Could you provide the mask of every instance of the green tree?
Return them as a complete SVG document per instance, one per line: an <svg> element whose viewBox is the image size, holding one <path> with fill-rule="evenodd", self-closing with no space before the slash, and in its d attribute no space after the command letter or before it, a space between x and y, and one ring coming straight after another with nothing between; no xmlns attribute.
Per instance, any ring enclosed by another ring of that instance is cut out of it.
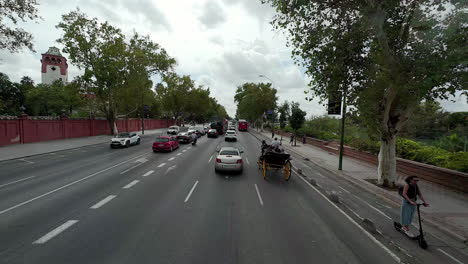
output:
<svg viewBox="0 0 468 264"><path fill-rule="evenodd" d="M263 0L275 7L278 13L272 22L276 29L284 29L288 34L288 44L293 47L293 55L298 63L305 67L312 80L310 84L313 95L325 100L331 94L345 94L349 105L355 107L371 132L380 138L380 145L378 175L378 183L382 185L394 185L396 180L396 164L395 147L397 135L417 105L423 100L444 99L467 86L467 44L468 29L466 9L467 1L446 0L436 1L369 1L365 0L347 1L334 0L326 1L317 0L301 1ZM444 10L444 17L439 14ZM436 7L439 12L433 12Z"/></svg>
<svg viewBox="0 0 468 264"><path fill-rule="evenodd" d="M6 49L12 52L18 52L21 48L26 47L32 51L34 51L32 41L33 39L32 34L17 26L29 20L38 20L38 11L37 7L39 3L35 0L24 0L18 1L4 0L0 0L0 49Z"/></svg>
<svg viewBox="0 0 468 264"><path fill-rule="evenodd" d="M291 114L289 120L291 127L294 131L295 139L294 145L296 145L297 135L297 131L301 128L305 121L306 112L300 109L299 104L300 103L295 102L291 102Z"/></svg>
<svg viewBox="0 0 468 264"><path fill-rule="evenodd" d="M85 73L78 79L81 85L95 94L99 109L105 114L114 135L118 132L115 121L120 103L119 99L131 99L131 97L121 95L130 88L146 90L151 87L148 81L149 75L165 72L174 65L175 60L169 57L165 51L157 44L153 43L148 37L141 37L135 33L128 44L120 29L114 27L107 22L101 23L95 18L89 19L81 10L76 10L62 16L62 21L56 26L64 32L58 41L66 47L62 50L69 54L69 60ZM140 110L142 105L140 100Z"/></svg>
<svg viewBox="0 0 468 264"><path fill-rule="evenodd" d="M285 101L278 109L278 111L280 115L279 120L280 124L280 128L283 129L286 127L290 114L290 106L288 101Z"/></svg>
<svg viewBox="0 0 468 264"><path fill-rule="evenodd" d="M170 73L163 76L162 82L158 84L156 89L157 95L160 99L161 104L163 111L167 113L171 119L173 117L176 122L185 114L186 108L186 104L190 90L195 86L194 81L188 76L179 76L175 73Z"/></svg>
<svg viewBox="0 0 468 264"><path fill-rule="evenodd" d="M237 104L237 110L236 117L239 119L245 119L250 122L254 122L261 118L267 110L272 110L276 109L277 101L277 95L276 97L277 90L273 88L271 83L245 83L238 87L235 95L234 99Z"/></svg>

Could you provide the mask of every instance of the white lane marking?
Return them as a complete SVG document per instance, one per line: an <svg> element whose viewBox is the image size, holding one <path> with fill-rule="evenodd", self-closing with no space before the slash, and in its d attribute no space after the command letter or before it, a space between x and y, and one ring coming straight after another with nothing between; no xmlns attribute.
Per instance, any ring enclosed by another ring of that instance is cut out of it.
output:
<svg viewBox="0 0 468 264"><path fill-rule="evenodd" d="M359 197L355 195L353 195L353 196L367 205L376 211L390 220L394 221L392 219L392 218L387 215L379 209L373 206L369 203Z"/></svg>
<svg viewBox="0 0 468 264"><path fill-rule="evenodd" d="M41 198L49 195L63 189L90 178L95 176L101 173L109 170L116 167L128 162L139 157L146 155L148 155L148 153L147 153L140 155L125 161L119 163L107 168L87 176L80 179L67 184L55 189L41 195L35 197L31 199L18 204L8 208L1 211L0 210L0 215L17 208L24 205Z"/></svg>
<svg viewBox="0 0 468 264"><path fill-rule="evenodd" d="M79 221L77 220L69 220L63 224L45 235L32 243L35 244L42 244L46 243L46 242L59 234Z"/></svg>
<svg viewBox="0 0 468 264"><path fill-rule="evenodd" d="M381 248L389 254L397 263L401 263L401 261L399 257L379 241L360 225L352 218L330 200L327 197L311 184L308 182L303 178L299 176L297 177L301 179L301 180L305 182L308 186L314 190L327 201L334 207L352 223L359 229L375 243Z"/></svg>
<svg viewBox="0 0 468 264"><path fill-rule="evenodd" d="M143 173L143 177L146 177L152 174L153 173L155 172L152 170L150 171L149 171L144 174Z"/></svg>
<svg viewBox="0 0 468 264"><path fill-rule="evenodd" d="M36 177L37 176L32 176L24 178L14 181L4 184L0 185L0 188L5 186L13 184L19 182L29 179Z"/></svg>
<svg viewBox="0 0 468 264"><path fill-rule="evenodd" d="M120 174L123 174L143 164L141 163L140 163L136 165L131 167L128 169L121 172Z"/></svg>
<svg viewBox="0 0 468 264"><path fill-rule="evenodd" d="M260 204L263 206L263 201L257 185L258 184L254 184L257 194L257 195L259 199Z"/></svg>
<svg viewBox="0 0 468 264"><path fill-rule="evenodd" d="M116 197L116 195L109 195L109 196L100 201L91 207L89 208L92 209L97 209L99 208L110 201Z"/></svg>
<svg viewBox="0 0 468 264"><path fill-rule="evenodd" d="M189 150L193 147L188 147L187 150Z"/></svg>
<svg viewBox="0 0 468 264"><path fill-rule="evenodd" d="M135 163L144 163L148 161L149 160L145 158L141 158L136 160L135 159Z"/></svg>
<svg viewBox="0 0 468 264"><path fill-rule="evenodd" d="M158 166L159 168L165 166L167 164L165 163L162 163Z"/></svg>
<svg viewBox="0 0 468 264"><path fill-rule="evenodd" d="M317 175L322 178L327 178L321 174L322 173L317 172Z"/></svg>
<svg viewBox="0 0 468 264"><path fill-rule="evenodd" d="M49 153L49 155L56 155L56 153Z"/></svg>
<svg viewBox="0 0 468 264"><path fill-rule="evenodd" d="M175 159L175 157L172 157L167 160L170 161L171 161Z"/></svg>
<svg viewBox="0 0 468 264"><path fill-rule="evenodd" d="M191 189L184 201L185 204L187 201L188 201L194 190L198 184L198 180L197 180Z"/></svg>
<svg viewBox="0 0 468 264"><path fill-rule="evenodd" d="M165 175L170 171L176 168L176 165L170 167L166 170Z"/></svg>
<svg viewBox="0 0 468 264"><path fill-rule="evenodd" d="M451 259L459 264L463 264L464 263L460 261L454 257L449 254L445 251L439 248L437 248L437 250L449 257Z"/></svg>
<svg viewBox="0 0 468 264"><path fill-rule="evenodd" d="M208 159L208 163L210 163L213 157L213 155L211 155L209 161Z"/></svg>
<svg viewBox="0 0 468 264"><path fill-rule="evenodd" d="M182 155L182 153L177 153L179 154L175 154L178 156Z"/></svg>
<svg viewBox="0 0 468 264"><path fill-rule="evenodd" d="M182 150L182 152L186 152L188 150Z"/></svg>
<svg viewBox="0 0 468 264"><path fill-rule="evenodd" d="M349 191L345 189L340 186L337 187L341 189L344 191L349 194L351 193Z"/></svg>
<svg viewBox="0 0 468 264"><path fill-rule="evenodd" d="M377 202L375 203L381 206L388 208L386 209L391 209L391 207Z"/></svg>
<svg viewBox="0 0 468 264"><path fill-rule="evenodd" d="M249 166L250 164L248 157L247 159L246 157L246 161Z"/></svg>
<svg viewBox="0 0 468 264"><path fill-rule="evenodd" d="M23 158L24 159L18 159L25 162L26 162L30 164L34 164L34 162L30 161L27 160Z"/></svg>
<svg viewBox="0 0 468 264"><path fill-rule="evenodd" d="M66 156L64 155L59 155L59 157L63 158L64 157Z"/></svg>
<svg viewBox="0 0 468 264"><path fill-rule="evenodd" d="M139 180L135 180L131 182L130 183L123 187L123 189L128 189L135 185L139 182Z"/></svg>

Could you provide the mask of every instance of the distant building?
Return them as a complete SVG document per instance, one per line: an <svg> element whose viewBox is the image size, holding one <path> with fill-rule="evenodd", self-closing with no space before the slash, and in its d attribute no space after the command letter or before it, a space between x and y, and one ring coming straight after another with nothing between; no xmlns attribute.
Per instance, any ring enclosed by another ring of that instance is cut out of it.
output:
<svg viewBox="0 0 468 264"><path fill-rule="evenodd" d="M52 84L55 80L61 79L64 83L68 83L68 66L66 58L62 56L59 49L55 47L50 47L46 53L42 54L42 58L41 61L42 65L41 69L42 75L42 84Z"/></svg>

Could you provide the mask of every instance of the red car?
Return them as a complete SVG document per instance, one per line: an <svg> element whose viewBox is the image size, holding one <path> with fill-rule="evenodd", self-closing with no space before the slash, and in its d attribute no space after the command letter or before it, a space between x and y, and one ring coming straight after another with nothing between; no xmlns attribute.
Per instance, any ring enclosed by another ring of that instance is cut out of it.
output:
<svg viewBox="0 0 468 264"><path fill-rule="evenodd" d="M241 131L247 131L248 129L248 122L245 120L239 120L238 125L238 130Z"/></svg>
<svg viewBox="0 0 468 264"><path fill-rule="evenodd" d="M160 136L155 139L155 140L152 147L154 153L155 152L164 150L168 151L172 151L177 148L179 147L179 143L176 137L174 136Z"/></svg>

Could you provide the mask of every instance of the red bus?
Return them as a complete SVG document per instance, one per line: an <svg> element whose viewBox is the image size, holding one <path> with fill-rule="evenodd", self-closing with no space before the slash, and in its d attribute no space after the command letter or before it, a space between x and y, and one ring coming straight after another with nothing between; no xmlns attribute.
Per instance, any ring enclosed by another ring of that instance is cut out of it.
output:
<svg viewBox="0 0 468 264"><path fill-rule="evenodd" d="M248 122L245 120L239 120L238 123L238 130L241 131L247 131L248 127Z"/></svg>

